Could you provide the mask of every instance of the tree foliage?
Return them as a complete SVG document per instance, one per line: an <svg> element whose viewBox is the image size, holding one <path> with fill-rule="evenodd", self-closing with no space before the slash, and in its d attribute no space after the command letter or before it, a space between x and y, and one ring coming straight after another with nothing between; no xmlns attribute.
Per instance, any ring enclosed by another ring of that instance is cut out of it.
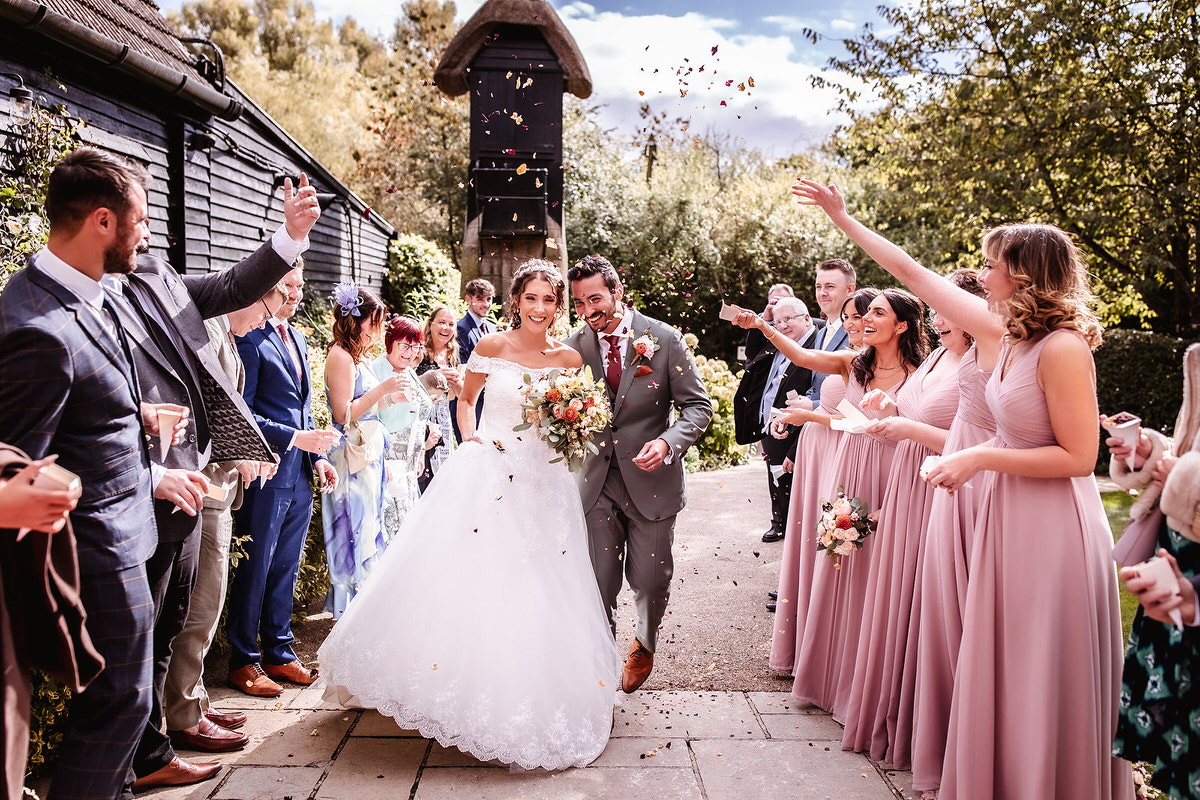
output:
<svg viewBox="0 0 1200 800"><path fill-rule="evenodd" d="M843 93L843 107L853 119L839 139L837 155L863 175L877 225L929 265L948 265L977 253L980 234L987 226L1020 219L1052 222L1071 232L1088 253L1107 321L1144 322L1163 332L1186 331L1200 323L1200 304L1196 286L1200 159L1200 19L1194 1L1112 2L1108 0L991 0L965 4L947 0L928 1L881 10L887 25L885 34L869 29L845 43L848 56L831 62ZM862 99L868 90L880 100L863 111Z"/></svg>

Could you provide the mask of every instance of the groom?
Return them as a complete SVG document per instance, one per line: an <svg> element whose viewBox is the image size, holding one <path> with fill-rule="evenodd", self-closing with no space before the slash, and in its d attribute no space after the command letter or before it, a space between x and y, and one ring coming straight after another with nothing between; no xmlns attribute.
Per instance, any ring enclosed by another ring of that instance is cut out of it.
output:
<svg viewBox="0 0 1200 800"><path fill-rule="evenodd" d="M605 258L589 254L568 271L576 314L588 324L566 338L566 343L578 351L594 376L604 376L613 413L611 424L593 440L601 452L587 461L580 487L587 524L591 560L614 635L616 630L614 615L624 573L634 594L638 617L637 631L622 676L622 689L630 694L643 684L652 668L659 627L667 605L673 571L672 548L675 518L686 502L683 455L704 432L712 416L711 402L680 333L669 325L645 316L622 302L623 288L615 269ZM678 412L673 424L669 418L672 408Z"/></svg>

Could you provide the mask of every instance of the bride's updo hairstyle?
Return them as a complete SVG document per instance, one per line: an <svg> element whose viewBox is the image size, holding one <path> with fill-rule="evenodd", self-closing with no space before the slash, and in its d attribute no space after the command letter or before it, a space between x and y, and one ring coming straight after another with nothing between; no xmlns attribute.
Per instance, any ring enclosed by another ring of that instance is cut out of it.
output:
<svg viewBox="0 0 1200 800"><path fill-rule="evenodd" d="M924 315L922 302L906 290L888 287L878 294L883 297L896 316L896 323L907 323L906 331L900 332L897 343L897 349L906 375L911 374L929 354L929 343L923 320ZM852 361L851 370L854 378L865 387L874 379L877 355L874 346L868 346Z"/></svg>
<svg viewBox="0 0 1200 800"><path fill-rule="evenodd" d="M1012 296L998 305L998 311L1003 315L1009 335L1017 341L1036 341L1052 331L1063 328L1079 331L1093 349L1102 343L1102 327L1091 308L1092 298L1087 273L1078 249L1066 232L1055 226L1046 224L1018 224L998 227L988 231L983 240L983 252L993 262L1002 262L1015 286Z"/></svg>
<svg viewBox="0 0 1200 800"><path fill-rule="evenodd" d="M543 280L550 284L555 294L555 308L553 320L557 321L566 310L565 281L557 265L544 259L530 259L522 264L514 275L511 284L507 317L511 329L520 328L519 299L529 282L535 278Z"/></svg>

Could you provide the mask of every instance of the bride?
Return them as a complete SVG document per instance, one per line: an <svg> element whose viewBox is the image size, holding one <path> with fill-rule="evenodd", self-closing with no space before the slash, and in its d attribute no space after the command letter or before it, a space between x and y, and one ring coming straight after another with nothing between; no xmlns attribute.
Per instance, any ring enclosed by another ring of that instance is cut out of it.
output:
<svg viewBox="0 0 1200 800"><path fill-rule="evenodd" d="M555 321L565 310L565 283L554 264L534 259L521 266L510 285L510 331L483 336L471 356L458 404L458 420L464 443L446 461L318 653L328 698L347 706L376 708L406 727L486 761L494 759L526 769L584 767L604 751L611 729L620 664L590 562L582 505L574 479L547 444L528 431L516 434L512 428L522 421L519 390L528 374L537 379L552 368L581 368L581 355L548 335ZM475 403L486 381L487 399L479 429L475 429Z"/></svg>

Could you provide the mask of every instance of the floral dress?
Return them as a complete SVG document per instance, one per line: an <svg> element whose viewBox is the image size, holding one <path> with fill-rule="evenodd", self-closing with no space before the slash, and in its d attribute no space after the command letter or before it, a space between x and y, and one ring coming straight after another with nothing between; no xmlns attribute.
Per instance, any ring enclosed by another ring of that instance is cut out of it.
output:
<svg viewBox="0 0 1200 800"><path fill-rule="evenodd" d="M450 400L444 394L440 399L433 403L430 420L438 429L441 435L439 443L425 453L426 468L419 485L422 492L456 446L456 440L453 427ZM428 358L415 368L417 375L446 366L433 361Z"/></svg>
<svg viewBox="0 0 1200 800"><path fill-rule="evenodd" d="M1152 784L1173 798L1200 798L1200 671L1200 629L1165 625L1146 616L1140 604L1126 645L1114 755L1133 761L1146 761L1154 768ZM1200 567L1200 546L1164 524L1159 534L1158 545L1174 555L1184 575L1193 575Z"/></svg>

